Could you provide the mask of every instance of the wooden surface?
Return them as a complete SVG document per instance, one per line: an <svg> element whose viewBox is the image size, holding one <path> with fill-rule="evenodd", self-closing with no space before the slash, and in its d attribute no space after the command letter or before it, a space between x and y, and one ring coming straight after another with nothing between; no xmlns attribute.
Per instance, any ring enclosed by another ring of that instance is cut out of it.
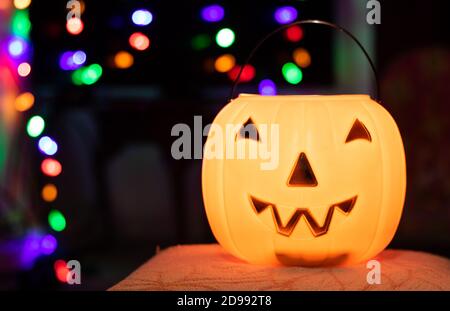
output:
<svg viewBox="0 0 450 311"><path fill-rule="evenodd" d="M366 276L369 270L364 264L350 267L320 268L285 267L272 267L251 265L233 257L224 251L218 244L208 245L188 245L171 247L159 253L121 282L114 286L109 290L259 290L432 290L450 290L450 260L445 258L421 252L394 250L386 250L376 258L381 264L381 285L369 285L366 280Z"/></svg>

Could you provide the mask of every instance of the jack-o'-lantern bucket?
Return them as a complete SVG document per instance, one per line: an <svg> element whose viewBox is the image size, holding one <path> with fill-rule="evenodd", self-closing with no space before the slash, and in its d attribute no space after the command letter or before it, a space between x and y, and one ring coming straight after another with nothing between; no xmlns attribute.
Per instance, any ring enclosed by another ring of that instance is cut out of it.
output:
<svg viewBox="0 0 450 311"><path fill-rule="evenodd" d="M202 185L204 202L208 220L215 237L226 250L235 256L251 263L313 266L326 265L347 265L369 260L383 250L393 238L401 217L406 189L406 162L401 135L393 118L380 104L367 95L294 95L274 96L240 95L225 106L216 117L210 129L205 146L202 173ZM358 41L344 29L333 24L314 20L293 23L298 24L312 23L328 25L343 31L358 43L367 57L367 53ZM368 58L373 70L373 62Z"/></svg>

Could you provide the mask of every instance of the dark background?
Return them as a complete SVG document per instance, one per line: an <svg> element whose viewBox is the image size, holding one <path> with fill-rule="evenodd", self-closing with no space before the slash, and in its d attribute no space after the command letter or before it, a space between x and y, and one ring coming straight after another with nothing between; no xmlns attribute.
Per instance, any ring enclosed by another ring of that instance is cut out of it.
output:
<svg viewBox="0 0 450 311"><path fill-rule="evenodd" d="M63 165L63 173L55 180L60 192L57 200L51 204L63 212L67 220L67 229L57 235L59 246L55 254L39 259L32 270L17 270L0 274L0 288L24 288L105 289L119 281L155 253L157 249L177 244L214 242L203 209L201 194L201 160L173 160L169 151L174 138L169 135L172 125L182 122L193 125L193 115L202 115L204 126L211 121L227 100L232 85L228 76L204 69L206 64L225 51L213 44L203 51L194 50L190 43L195 34L206 33L212 37L220 27L230 27L237 33L236 43L225 52L235 55L241 64L260 38L278 26L272 16L275 8L281 5L292 5L299 9L299 19L311 18L339 22L337 15L348 10L348 19L355 19L348 2L319 0L281 1L216 1L226 8L225 20L217 24L203 23L199 16L200 8L213 1L86 1L86 11L81 15L86 27L80 36L69 36L65 30L66 1L33 1L30 10L34 56L31 88L36 96L35 112L46 116L49 132L59 143L58 158ZM381 25L368 26L374 37L374 48L369 51L376 61L381 87L381 101L397 121L405 144L408 174L407 196L403 216L397 233L390 247L425 251L449 257L450 192L449 105L450 58L449 41L448 1L381 1L382 13ZM239 91L257 92L257 81L265 77L273 79L282 93L361 93L359 86L337 87L333 41L340 35L322 27L304 26L305 38L298 43L289 43L280 35L270 40L251 62L258 69L255 81L240 86ZM45 228L49 206L40 199L40 189L48 180L38 171L42 156L24 134L21 160L27 167L27 183L32 204L26 213L32 214L36 224ZM60 52L82 48L87 53L89 62L102 64L104 71L101 79L94 86L73 86L69 73L60 70L58 63ZM283 82L279 69L296 46L306 47L312 56L312 65L304 70L305 78L300 87L290 86ZM53 263L56 259L78 259L82 264L83 284L76 287L62 285L54 278ZM126 71L110 67L112 55L119 50L129 50L135 57L135 65ZM128 44L128 36L135 31L142 31L151 37L151 48L143 52L133 51ZM129 21L133 10L141 7L149 9L155 16L148 27L138 28ZM357 70L370 73L369 64L363 62ZM363 12L367 1L360 0Z"/></svg>

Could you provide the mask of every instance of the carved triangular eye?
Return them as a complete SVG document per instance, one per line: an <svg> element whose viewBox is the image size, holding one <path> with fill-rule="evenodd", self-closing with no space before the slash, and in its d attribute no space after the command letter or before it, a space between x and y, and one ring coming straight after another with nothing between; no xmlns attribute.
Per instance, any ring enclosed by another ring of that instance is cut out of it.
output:
<svg viewBox="0 0 450 311"><path fill-rule="evenodd" d="M255 124L251 118L249 118L242 126L237 134L237 137L247 139L252 139L258 141L260 140L259 133L257 128Z"/></svg>
<svg viewBox="0 0 450 311"><path fill-rule="evenodd" d="M369 132L363 123L357 119L356 119L346 139L345 143L347 143L357 139L363 139L367 140L371 142L372 141L371 136Z"/></svg>

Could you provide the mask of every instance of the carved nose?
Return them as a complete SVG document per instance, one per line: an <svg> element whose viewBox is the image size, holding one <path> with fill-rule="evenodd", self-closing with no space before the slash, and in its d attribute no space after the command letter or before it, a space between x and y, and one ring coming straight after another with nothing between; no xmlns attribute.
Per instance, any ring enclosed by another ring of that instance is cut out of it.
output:
<svg viewBox="0 0 450 311"><path fill-rule="evenodd" d="M314 173L305 153L302 152L297 160L291 173L288 180L288 186L295 186L314 187L318 185L318 183Z"/></svg>

